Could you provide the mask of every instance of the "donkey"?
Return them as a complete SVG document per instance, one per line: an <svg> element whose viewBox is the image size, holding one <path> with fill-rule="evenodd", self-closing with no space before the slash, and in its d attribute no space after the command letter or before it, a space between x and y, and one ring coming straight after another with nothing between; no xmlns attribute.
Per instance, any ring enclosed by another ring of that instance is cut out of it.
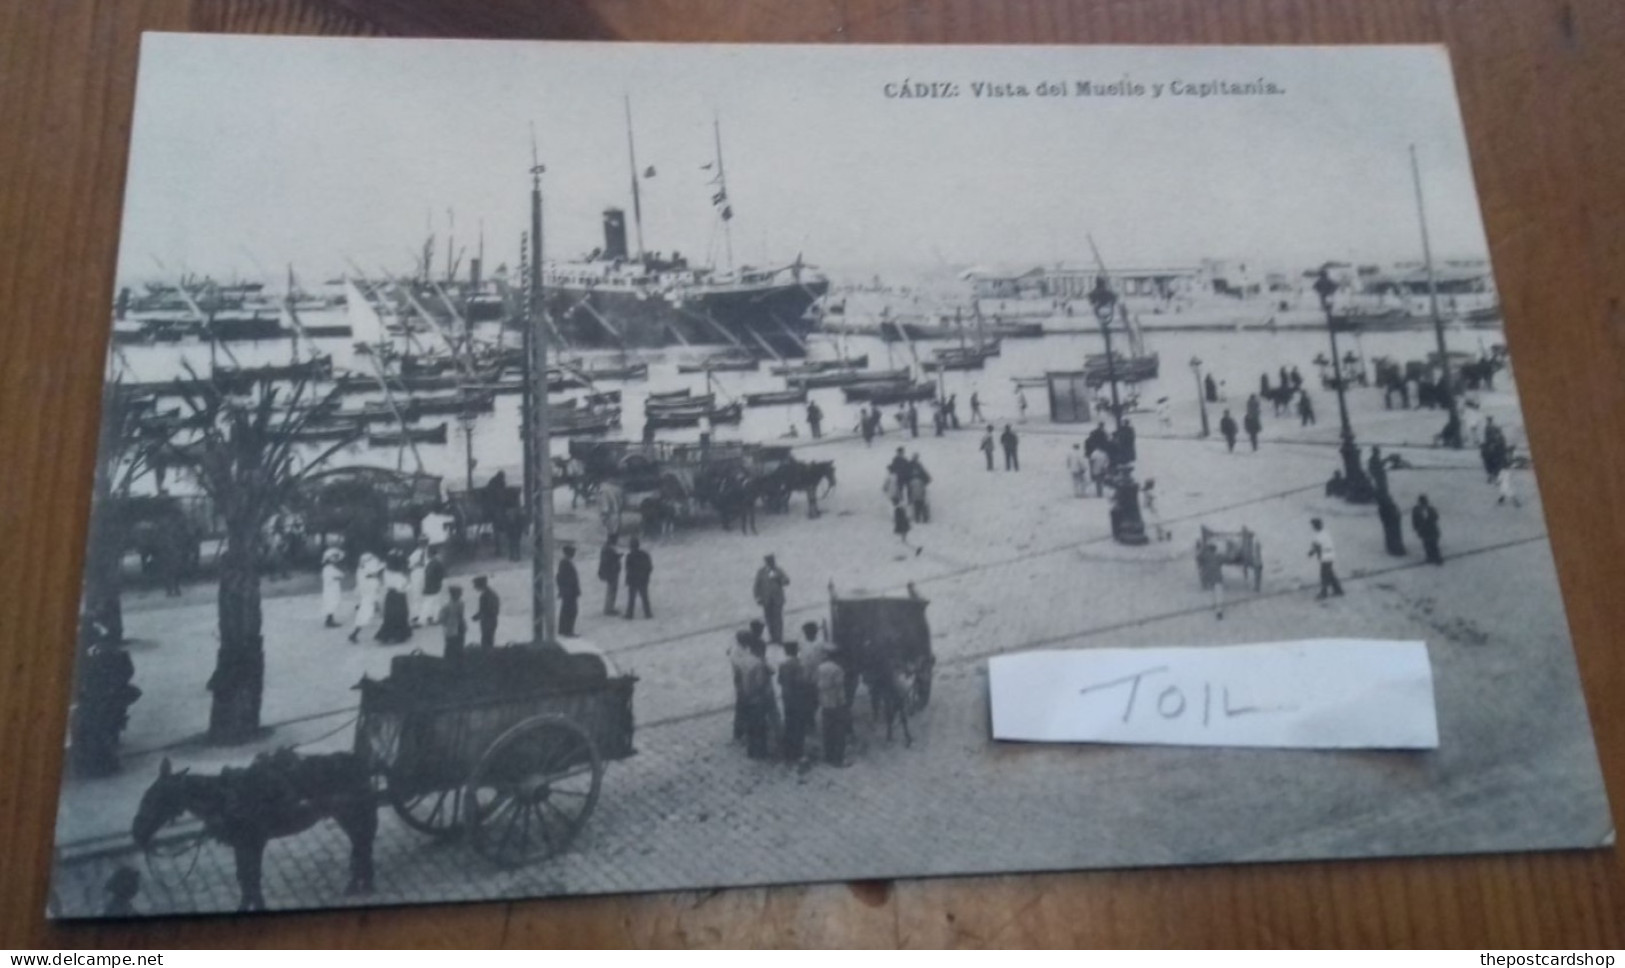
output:
<svg viewBox="0 0 1625 968"><path fill-rule="evenodd" d="M349 895L373 890L373 842L377 828L376 799L364 762L352 752L307 756L286 749L259 755L247 768L227 768L217 775L192 775L187 769L173 770L167 757L162 761L157 779L145 792L131 826L132 837L137 846L147 850L158 830L187 812L202 821L206 835L233 848L240 893L239 911L263 910L262 875L263 852L268 841L302 832L326 817L334 818L351 842Z"/></svg>

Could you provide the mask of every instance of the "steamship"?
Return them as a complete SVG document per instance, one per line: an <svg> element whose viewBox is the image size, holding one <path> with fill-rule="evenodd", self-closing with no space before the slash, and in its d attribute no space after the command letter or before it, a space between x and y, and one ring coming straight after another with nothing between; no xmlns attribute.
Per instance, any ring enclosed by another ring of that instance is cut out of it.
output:
<svg viewBox="0 0 1625 968"><path fill-rule="evenodd" d="M638 256L627 251L625 213L614 207L603 212L604 246L582 261L549 264L543 272L548 309L565 339L576 345L637 348L679 345L726 345L754 355L804 356L804 340L813 325L807 310L828 291L828 279L799 261L773 268L742 267L726 270L692 265L680 254Z"/></svg>
<svg viewBox="0 0 1625 968"><path fill-rule="evenodd" d="M712 201L725 238L729 239L727 268L694 265L675 251L666 256L643 251L639 180L628 101L627 128L633 216L637 228L638 252L629 250L626 211L616 206L603 211L603 246L580 261L553 263L542 270L546 307L564 339L576 345L632 348L680 345L720 345L744 355L794 357L805 356L805 337L814 325L808 311L829 289L828 279L797 256L793 263L772 267L732 266L730 227L733 212L724 174L719 126L714 125L717 156L706 168L713 171Z"/></svg>

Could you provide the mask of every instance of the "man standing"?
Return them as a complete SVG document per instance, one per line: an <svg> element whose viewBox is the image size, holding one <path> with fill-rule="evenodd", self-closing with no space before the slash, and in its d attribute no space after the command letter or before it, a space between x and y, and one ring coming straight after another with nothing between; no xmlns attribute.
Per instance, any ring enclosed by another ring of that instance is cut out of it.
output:
<svg viewBox="0 0 1625 968"><path fill-rule="evenodd" d="M1018 410L1018 418L1019 422L1025 422L1026 415L1028 408L1028 402L1023 389L1018 385L1016 388L1016 394Z"/></svg>
<svg viewBox="0 0 1625 968"><path fill-rule="evenodd" d="M1227 452L1233 453L1235 444L1237 439L1238 427L1229 410L1227 408L1223 413L1219 424L1221 433L1227 443Z"/></svg>
<svg viewBox="0 0 1625 968"><path fill-rule="evenodd" d="M796 763L803 759L805 751L805 737L816 710L816 689L806 668L799 656L799 644L793 640L784 643L785 658L777 669L784 720L783 753L787 762Z"/></svg>
<svg viewBox="0 0 1625 968"><path fill-rule="evenodd" d="M919 423L917 407L913 401L910 401L907 406L907 423L911 436L917 438L919 435Z"/></svg>
<svg viewBox="0 0 1625 968"><path fill-rule="evenodd" d="M427 624L433 624L439 621L441 598L445 577L445 566L438 553L431 545L424 571L422 599Z"/></svg>
<svg viewBox="0 0 1625 968"><path fill-rule="evenodd" d="M1300 418L1300 426L1310 426L1316 423L1313 404L1307 392L1299 390L1298 395L1298 410Z"/></svg>
<svg viewBox="0 0 1625 968"><path fill-rule="evenodd" d="M453 585L449 587L449 598L446 604L439 609L438 619L442 627L444 638L444 658L454 661L460 658L465 648L467 624L461 586Z"/></svg>
<svg viewBox="0 0 1625 968"><path fill-rule="evenodd" d="M747 737L747 700L744 690L744 678L746 670L750 663L750 651L755 638L750 632L742 630L737 632L735 642L726 653L730 668L735 697L735 704L732 735L735 742L745 742Z"/></svg>
<svg viewBox="0 0 1625 968"><path fill-rule="evenodd" d="M806 416L813 439L821 438L821 426L823 414L816 401L810 401L807 407Z"/></svg>
<svg viewBox="0 0 1625 968"><path fill-rule="evenodd" d="M1244 428L1250 442L1251 450L1256 452L1258 448L1258 440L1261 429L1261 420L1260 415L1254 408L1250 406L1244 418Z"/></svg>
<svg viewBox="0 0 1625 968"><path fill-rule="evenodd" d="M1130 420L1124 419L1113 438L1114 463L1131 464L1135 462L1137 458L1136 433Z"/></svg>
<svg viewBox="0 0 1625 968"><path fill-rule="evenodd" d="M1335 571L1335 552L1330 534L1325 529L1322 519L1315 518L1311 520L1312 540L1309 556L1318 558L1320 563L1320 589L1316 599L1324 599L1330 594L1342 597L1344 593Z"/></svg>
<svg viewBox="0 0 1625 968"><path fill-rule="evenodd" d="M775 707L772 686L772 672L765 659L765 646L759 642L751 642L741 669L742 686L740 695L747 755L750 759L764 759L770 757L772 711Z"/></svg>
<svg viewBox="0 0 1625 968"><path fill-rule="evenodd" d="M1440 533L1439 515L1425 494L1419 496L1411 514L1413 528L1423 545L1426 561L1436 566L1444 563L1439 547Z"/></svg>
<svg viewBox="0 0 1625 968"><path fill-rule="evenodd" d="M1088 464L1079 444L1074 444L1067 457L1067 467L1072 483L1073 492L1075 497L1086 497L1088 478Z"/></svg>
<svg viewBox="0 0 1625 968"><path fill-rule="evenodd" d="M832 654L828 654L816 668L815 675L825 761L832 766L846 766L846 742L850 727L850 712L847 701L845 672Z"/></svg>
<svg viewBox="0 0 1625 968"><path fill-rule="evenodd" d="M606 590L603 613L610 616L616 614L616 602L622 563L621 555L616 546L616 535L610 532L601 551L598 569L598 576L605 584Z"/></svg>
<svg viewBox="0 0 1625 968"><path fill-rule="evenodd" d="M1372 446L1367 465L1368 472L1374 488L1378 494L1385 494L1388 490L1386 462L1382 456L1379 446ZM1397 508L1394 515L1397 521L1398 515Z"/></svg>
<svg viewBox="0 0 1625 968"><path fill-rule="evenodd" d="M785 602L784 588L791 582L788 576L777 566L774 555L765 556L763 565L756 574L754 585L754 598L763 610L769 641L775 644L783 643L783 610Z"/></svg>
<svg viewBox="0 0 1625 968"><path fill-rule="evenodd" d="M989 425L979 447L984 454L987 471L992 472L994 468L994 456L995 446L993 426Z"/></svg>
<svg viewBox="0 0 1625 968"><path fill-rule="evenodd" d="M652 560L648 552L642 549L638 540L635 536L629 540L629 549L625 557L625 574L628 597L625 619L632 619L636 602L641 596L645 618L652 618L649 596L649 584L652 573Z"/></svg>
<svg viewBox="0 0 1625 968"><path fill-rule="evenodd" d="M1403 541L1402 514L1386 487L1376 490L1376 501L1378 514L1384 533L1385 549L1390 556L1402 557L1407 554Z"/></svg>
<svg viewBox="0 0 1625 968"><path fill-rule="evenodd" d="M970 398L970 420L974 423L979 423L985 420L980 407L980 402L978 393L973 391Z"/></svg>
<svg viewBox="0 0 1625 968"><path fill-rule="evenodd" d="M561 556L556 575L556 584L559 601L558 634L563 637L576 637L575 624L578 613L578 602L580 595L579 577L573 560L576 548L573 544L565 543L561 549Z"/></svg>
<svg viewBox="0 0 1625 968"><path fill-rule="evenodd" d="M1111 464L1111 459L1109 448L1103 447L1094 451L1088 458L1090 475L1093 479L1098 497L1103 497L1106 480Z"/></svg>
<svg viewBox="0 0 1625 968"><path fill-rule="evenodd" d="M476 608L474 619L479 624L481 637L481 647L486 650L494 647L500 609L500 597L490 588L486 576L478 576L473 579L473 586L478 592Z"/></svg>
<svg viewBox="0 0 1625 968"><path fill-rule="evenodd" d="M1007 424L1000 438L1004 456L1004 466L1006 471L1019 471L1018 446L1018 438L1011 425Z"/></svg>

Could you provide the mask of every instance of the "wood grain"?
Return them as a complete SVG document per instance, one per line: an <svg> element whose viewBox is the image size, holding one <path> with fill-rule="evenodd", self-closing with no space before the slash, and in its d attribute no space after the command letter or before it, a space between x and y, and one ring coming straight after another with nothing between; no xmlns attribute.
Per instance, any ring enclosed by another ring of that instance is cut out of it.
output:
<svg viewBox="0 0 1625 968"><path fill-rule="evenodd" d="M1614 0L628 0L331 0L15 0L0 8L0 452L10 459L0 512L0 744L0 946L163 946L902 945L1622 947L1625 943L1625 869L1617 851L930 880L266 917L56 927L43 919L74 617L139 34L144 30L854 43L1447 43L1451 50L1556 554L1598 740L1616 806L1625 801L1625 661L1617 632L1625 566L1625 183L1618 177L1624 152L1625 6Z"/></svg>

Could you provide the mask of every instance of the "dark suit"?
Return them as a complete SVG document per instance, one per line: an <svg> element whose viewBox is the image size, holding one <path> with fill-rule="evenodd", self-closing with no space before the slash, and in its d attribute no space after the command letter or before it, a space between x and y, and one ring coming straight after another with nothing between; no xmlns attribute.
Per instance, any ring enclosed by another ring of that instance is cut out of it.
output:
<svg viewBox="0 0 1625 968"><path fill-rule="evenodd" d="M645 618L652 618L648 592L650 579L652 572L652 560L648 553L640 547L628 552L625 558L625 575L628 597L625 617L629 619L633 617L634 607L641 595Z"/></svg>
<svg viewBox="0 0 1625 968"><path fill-rule="evenodd" d="M561 558L558 568L556 580L560 606L558 621L558 633L562 636L574 636L580 593L579 576L571 558Z"/></svg>

